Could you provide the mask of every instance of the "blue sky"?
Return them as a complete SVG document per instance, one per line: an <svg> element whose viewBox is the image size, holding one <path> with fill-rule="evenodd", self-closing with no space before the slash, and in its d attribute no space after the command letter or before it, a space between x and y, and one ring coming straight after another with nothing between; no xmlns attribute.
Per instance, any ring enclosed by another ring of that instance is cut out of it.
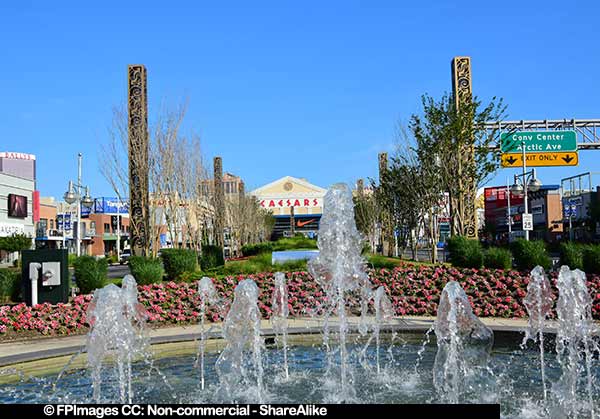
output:
<svg viewBox="0 0 600 419"><path fill-rule="evenodd" d="M26 152L38 155L38 187L43 195L62 196L68 179L76 176L76 153L84 152L84 182L90 185L95 196L111 195L110 188L98 171L100 144L106 142L112 107L125 102L127 63L144 63L148 68L150 115L163 102L177 102L185 96L190 100L185 129L200 133L205 156L222 155L225 170L241 175L251 189L286 175L304 177L320 186L377 176L377 153L393 149L395 126L420 110L420 97L424 92L437 97L451 89L450 62L454 55L472 56L474 92L485 100L497 95L505 98L510 119L600 118L600 31L598 2L520 2L383 1L293 2L280 0L251 2L135 2L10 2L0 4L0 32L3 42L0 57L0 150ZM578 169L542 168L537 171L544 184L557 183L565 175L598 169L599 152L581 152ZM516 170L500 170L492 184L503 184Z"/></svg>

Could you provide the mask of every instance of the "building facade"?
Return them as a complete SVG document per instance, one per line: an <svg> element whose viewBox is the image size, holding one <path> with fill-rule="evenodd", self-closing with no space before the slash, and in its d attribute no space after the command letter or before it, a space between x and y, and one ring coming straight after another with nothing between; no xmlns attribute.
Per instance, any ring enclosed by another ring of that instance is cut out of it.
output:
<svg viewBox="0 0 600 419"><path fill-rule="evenodd" d="M39 216L39 195L36 190L35 165L35 156L27 153L5 152L0 152L0 237L6 237L15 234L24 234L32 238L32 245L35 234L35 224ZM16 254L1 253L0 258L0 263L10 263L16 258Z"/></svg>
<svg viewBox="0 0 600 419"><path fill-rule="evenodd" d="M290 176L286 176L254 190L248 194L256 197L260 206L270 211L276 220L272 235L272 240L296 233L301 233L309 237L313 237L317 234L323 210L323 200L327 190L321 187L311 184L307 180Z"/></svg>
<svg viewBox="0 0 600 419"><path fill-rule="evenodd" d="M524 197L507 191L507 186L485 187L484 194L484 208L485 228L489 237L492 241L507 242L519 237L524 237L524 232L522 228L522 215L524 211ZM528 212L533 215L534 230L530 232L530 238L543 240L551 242L561 240L563 236L561 190L559 185L545 185L535 192L528 192ZM510 211L508 205L510 199Z"/></svg>

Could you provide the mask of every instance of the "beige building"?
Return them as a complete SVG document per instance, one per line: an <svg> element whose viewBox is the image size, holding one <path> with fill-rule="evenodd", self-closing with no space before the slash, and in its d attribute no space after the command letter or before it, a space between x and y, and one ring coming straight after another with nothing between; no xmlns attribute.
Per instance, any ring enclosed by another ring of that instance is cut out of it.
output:
<svg viewBox="0 0 600 419"><path fill-rule="evenodd" d="M323 188L310 183L305 179L286 176L252 191L248 194L255 196L261 206L272 213L276 221L273 233L274 239L291 234L292 228L291 212L293 207L294 214L293 227L294 233L302 233L308 236L313 236L317 232L323 209L323 200L327 190Z"/></svg>

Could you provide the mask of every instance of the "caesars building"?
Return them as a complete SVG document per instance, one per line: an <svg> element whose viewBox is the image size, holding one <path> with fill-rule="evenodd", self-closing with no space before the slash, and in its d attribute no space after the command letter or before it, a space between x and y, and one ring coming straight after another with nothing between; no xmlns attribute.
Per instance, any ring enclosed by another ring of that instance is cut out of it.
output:
<svg viewBox="0 0 600 419"><path fill-rule="evenodd" d="M314 237L318 230L323 208L323 199L327 189L311 184L305 179L286 176L254 190L248 194L256 197L261 207L271 211L275 219L275 224L272 235L272 239L288 236L292 233L292 227L295 233L301 233L309 237Z"/></svg>

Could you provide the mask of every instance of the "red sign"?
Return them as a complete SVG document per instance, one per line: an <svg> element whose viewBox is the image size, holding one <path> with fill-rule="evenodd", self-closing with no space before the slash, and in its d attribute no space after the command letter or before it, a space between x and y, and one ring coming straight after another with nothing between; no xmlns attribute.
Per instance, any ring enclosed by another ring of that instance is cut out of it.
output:
<svg viewBox="0 0 600 419"><path fill-rule="evenodd" d="M291 198L289 199L264 199L260 201L260 205L265 208L276 208L299 207L321 207L321 198Z"/></svg>
<svg viewBox="0 0 600 419"><path fill-rule="evenodd" d="M34 191L33 194L33 222L36 223L40 220L40 192L38 191Z"/></svg>
<svg viewBox="0 0 600 419"><path fill-rule="evenodd" d="M0 158L16 159L23 160L36 160L35 155L26 153L12 152L0 152Z"/></svg>

